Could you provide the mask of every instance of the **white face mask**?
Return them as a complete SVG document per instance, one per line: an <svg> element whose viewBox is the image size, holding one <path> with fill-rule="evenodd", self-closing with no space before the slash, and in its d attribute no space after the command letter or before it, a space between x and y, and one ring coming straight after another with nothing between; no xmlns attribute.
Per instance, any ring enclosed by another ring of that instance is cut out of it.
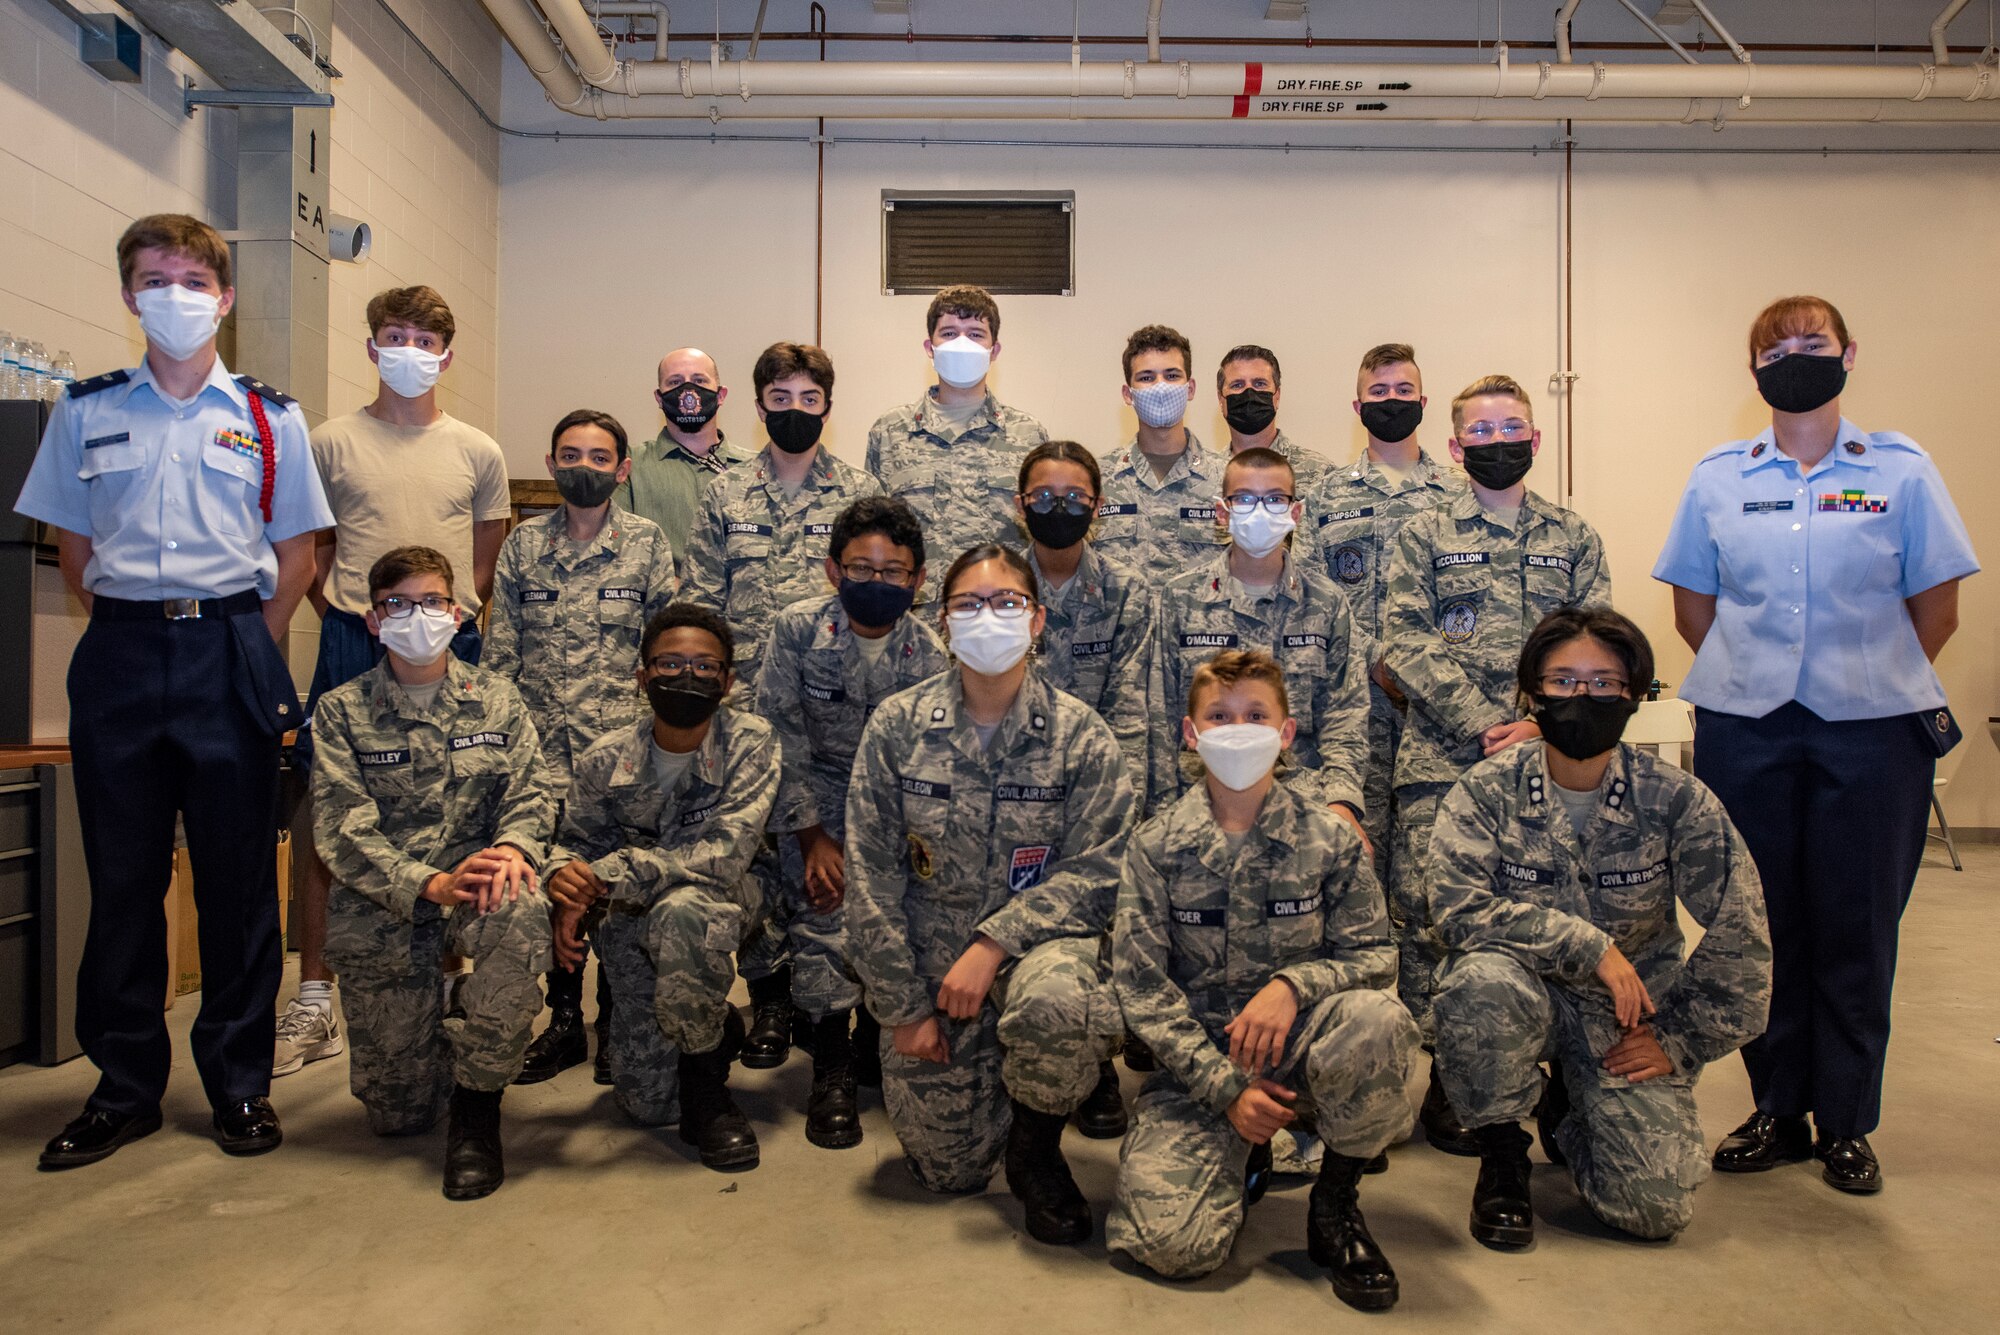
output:
<svg viewBox="0 0 2000 1335"><path fill-rule="evenodd" d="M404 617L380 619L378 636L385 648L412 665L422 667L436 662L448 648L457 631L456 609L435 615L419 607Z"/></svg>
<svg viewBox="0 0 2000 1335"><path fill-rule="evenodd" d="M1132 388L1131 393L1134 410L1140 421L1149 428L1166 428L1181 422L1189 405L1188 386L1185 382L1163 382Z"/></svg>
<svg viewBox="0 0 2000 1335"><path fill-rule="evenodd" d="M987 606L967 620L948 619L950 651L968 668L983 675L994 676L1004 674L1022 661L1029 649L1033 635L1033 616L1031 611L1008 619Z"/></svg>
<svg viewBox="0 0 2000 1335"><path fill-rule="evenodd" d="M143 289L133 294L142 330L150 345L174 361L185 361L197 354L214 337L221 318L219 297L211 294L196 292L176 284L167 287Z"/></svg>
<svg viewBox="0 0 2000 1335"><path fill-rule="evenodd" d="M1228 789L1242 791L1254 786L1272 771L1283 747L1281 730L1266 725L1246 723L1213 726L1197 734L1196 750L1208 772Z"/></svg>
<svg viewBox="0 0 2000 1335"><path fill-rule="evenodd" d="M379 347L371 341L370 345L377 353L379 374L382 381L391 391L404 398L418 398L430 391L440 376L444 354L435 354L413 346Z"/></svg>
<svg viewBox="0 0 2000 1335"><path fill-rule="evenodd" d="M988 348L962 335L934 346L932 356L935 371L942 382L956 389L967 389L977 385L986 376L991 357Z"/></svg>
<svg viewBox="0 0 2000 1335"><path fill-rule="evenodd" d="M1250 556L1260 558L1272 553L1295 528L1295 521L1289 508L1281 514L1273 514L1261 505L1248 515L1239 515L1231 511L1229 517L1229 532L1233 543Z"/></svg>

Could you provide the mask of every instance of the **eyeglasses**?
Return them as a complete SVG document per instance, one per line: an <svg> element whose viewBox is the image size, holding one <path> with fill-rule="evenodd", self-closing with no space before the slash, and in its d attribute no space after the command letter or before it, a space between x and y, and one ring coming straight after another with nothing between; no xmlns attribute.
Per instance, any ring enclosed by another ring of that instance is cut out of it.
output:
<svg viewBox="0 0 2000 1335"><path fill-rule="evenodd" d="M1544 695L1554 698L1565 698L1587 693L1592 699L1607 700L1624 698L1629 684L1623 679L1604 677L1583 678L1567 675L1553 674L1540 678Z"/></svg>
<svg viewBox="0 0 2000 1335"><path fill-rule="evenodd" d="M1049 488L1041 488L1025 494L1023 498L1026 508L1038 514L1045 515L1053 513L1059 504L1070 516L1082 516L1095 511L1096 499L1087 492L1072 489L1059 493Z"/></svg>
<svg viewBox="0 0 2000 1335"><path fill-rule="evenodd" d="M999 617L1010 619L1017 618L1028 612L1034 605L1034 599L1024 592L1012 590L1005 590L989 595L965 593L953 595L943 601L948 615L953 620L969 620L977 615L981 609L990 607Z"/></svg>
<svg viewBox="0 0 2000 1335"><path fill-rule="evenodd" d="M857 582L868 582L879 581L899 587L906 587L914 580L915 572L912 568L901 565L878 567L862 562L843 564L840 568L848 579Z"/></svg>
<svg viewBox="0 0 2000 1335"><path fill-rule="evenodd" d="M377 601L374 606L380 616L389 619L401 619L409 616L420 606L429 615L445 615L451 608L454 602L450 596L433 594L415 600L399 595L389 595Z"/></svg>
<svg viewBox="0 0 2000 1335"><path fill-rule="evenodd" d="M1260 507L1274 514L1281 514L1288 510L1294 502L1294 497L1284 493L1261 494L1240 492L1223 498L1227 507L1232 514L1240 516L1250 516Z"/></svg>
<svg viewBox="0 0 2000 1335"><path fill-rule="evenodd" d="M647 667L659 676L676 677L689 673L699 680L715 680L723 674L724 666L719 660L712 658L687 658L677 655L660 655L647 660Z"/></svg>
<svg viewBox="0 0 2000 1335"><path fill-rule="evenodd" d="M1519 419L1510 419L1502 423L1476 422L1463 427L1459 432L1460 439L1480 444L1489 443L1496 439L1517 441L1530 437L1534 430L1533 424Z"/></svg>

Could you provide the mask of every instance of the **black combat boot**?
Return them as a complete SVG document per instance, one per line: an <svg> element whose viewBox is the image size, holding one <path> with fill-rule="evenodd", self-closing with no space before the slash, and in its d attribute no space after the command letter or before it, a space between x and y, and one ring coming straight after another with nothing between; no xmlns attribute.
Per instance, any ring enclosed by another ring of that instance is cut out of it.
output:
<svg viewBox="0 0 2000 1335"><path fill-rule="evenodd" d="M747 985L752 1005L752 1016L740 1060L745 1067L753 1069L769 1069L782 1065L788 1057L791 1044L792 1007L791 1002L791 969L786 965L765 978L749 980Z"/></svg>
<svg viewBox="0 0 2000 1335"><path fill-rule="evenodd" d="M1246 1207L1256 1205L1267 1193L1273 1171L1273 1155L1269 1141L1262 1144L1252 1146L1246 1163L1245 1178L1245 1197Z"/></svg>
<svg viewBox="0 0 2000 1335"><path fill-rule="evenodd" d="M1128 1069L1136 1073L1151 1073L1158 1069L1157 1059L1150 1048L1128 1029L1125 1034L1122 1049L1124 1062Z"/></svg>
<svg viewBox="0 0 2000 1335"><path fill-rule="evenodd" d="M1551 1060L1548 1067L1548 1079L1536 1111L1537 1129L1540 1142L1545 1155L1553 1165L1566 1166L1567 1160L1556 1139L1557 1130L1567 1118L1571 1105L1560 1060Z"/></svg>
<svg viewBox="0 0 2000 1335"><path fill-rule="evenodd" d="M447 1141L443 1179L443 1194L448 1200L463 1201L478 1199L496 1192L505 1178L500 1132L500 1108L503 1091L476 1091L460 1085L454 1088L450 1101Z"/></svg>
<svg viewBox="0 0 2000 1335"><path fill-rule="evenodd" d="M1025 1227L1032 1238L1049 1245L1070 1245L1085 1242L1092 1236L1093 1220L1089 1205L1076 1185L1061 1150L1060 1140L1067 1121L1066 1115L1039 1112L1014 1099L1006 1155L1006 1171L1011 1193L1024 1204Z"/></svg>
<svg viewBox="0 0 2000 1335"><path fill-rule="evenodd" d="M1469 1130L1463 1126L1452 1107L1441 1083L1434 1057L1432 1064L1428 1088L1419 1113L1419 1121L1430 1144L1443 1152L1464 1157L1478 1156L1481 1152L1478 1143Z"/></svg>
<svg viewBox="0 0 2000 1335"><path fill-rule="evenodd" d="M1124 1136L1128 1127L1128 1117L1123 1103L1117 1075L1113 1063L1107 1060L1101 1064L1099 1081L1075 1114L1078 1129L1085 1137L1093 1139L1118 1139Z"/></svg>
<svg viewBox="0 0 2000 1335"><path fill-rule="evenodd" d="M1393 1307L1399 1298L1399 1285L1394 1272L1370 1233L1358 1204L1358 1184L1369 1161L1336 1153L1327 1149L1309 1200L1308 1251L1312 1261L1327 1268L1336 1295L1348 1305L1362 1311L1380 1311Z"/></svg>
<svg viewBox="0 0 2000 1335"><path fill-rule="evenodd" d="M856 1009L852 1041L852 1069L857 1085L879 1089L882 1083L880 1048L881 1031L879 1023L864 1007Z"/></svg>
<svg viewBox="0 0 2000 1335"><path fill-rule="evenodd" d="M538 1083L552 1079L562 1071L585 1061L588 1056L588 1041L581 1010L565 1007L552 1010L548 1026L527 1048L522 1070L512 1083L524 1085Z"/></svg>
<svg viewBox="0 0 2000 1335"><path fill-rule="evenodd" d="M606 1086L614 1084L610 1052L610 1025L609 1004L601 1004L598 1017L593 1025L596 1047L594 1062L594 1083Z"/></svg>
<svg viewBox="0 0 2000 1335"><path fill-rule="evenodd" d="M810 1143L821 1148L838 1149L859 1145L864 1135L858 1120L857 1089L853 1073L852 1048L849 1029L851 1012L835 1011L813 1024L813 1080L807 1104L806 1135Z"/></svg>
<svg viewBox="0 0 2000 1335"><path fill-rule="evenodd" d="M1532 1244L1534 1233L1530 1187L1531 1167L1527 1152L1533 1140L1516 1122L1505 1122L1477 1128L1472 1134L1479 1148L1480 1166L1472 1205L1470 1229L1473 1237L1488 1247L1501 1250L1519 1250Z"/></svg>
<svg viewBox="0 0 2000 1335"><path fill-rule="evenodd" d="M681 1114L679 1133L684 1142L697 1148L703 1165L716 1169L748 1169L758 1166L759 1146L748 1120L735 1105L726 1085L732 1056L744 1047L743 1024L733 1007L728 1007L722 1040L716 1048L704 1054L680 1053L678 1061Z"/></svg>

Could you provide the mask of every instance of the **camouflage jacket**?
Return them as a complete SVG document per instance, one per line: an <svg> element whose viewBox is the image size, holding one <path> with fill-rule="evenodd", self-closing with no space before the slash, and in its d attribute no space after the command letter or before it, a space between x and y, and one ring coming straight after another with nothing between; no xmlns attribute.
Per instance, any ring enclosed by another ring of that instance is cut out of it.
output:
<svg viewBox="0 0 2000 1335"><path fill-rule="evenodd" d="M908 1023L933 1014L936 985L976 937L983 933L1016 958L1047 940L1108 935L1118 879L1118 860L1137 811L1124 760L1109 725L1031 666L1012 708L985 749L961 703L961 673L944 672L882 703L864 730L847 797L845 913L851 963L868 994L869 1007L884 1025Z"/></svg>
<svg viewBox="0 0 2000 1335"><path fill-rule="evenodd" d="M1358 630L1370 646L1371 658L1379 658L1384 634L1384 608L1388 591L1387 571L1400 529L1412 516L1447 502L1467 489L1462 473L1442 467L1421 450L1416 465L1398 484L1365 454L1350 467L1328 471L1308 497L1305 523L1313 529L1327 573L1347 597Z"/></svg>
<svg viewBox="0 0 2000 1335"><path fill-rule="evenodd" d="M888 494L908 502L922 524L927 550L927 576L919 601L934 601L943 572L964 551L985 542L1020 543L1015 497L1019 467L1027 452L1049 438L1041 424L1029 415L1001 404L989 391L982 406L962 428L951 423L936 407L932 394L882 415L870 429L864 464Z"/></svg>
<svg viewBox="0 0 2000 1335"><path fill-rule="evenodd" d="M1040 664L1054 686L1082 700L1110 724L1128 761L1135 792L1143 804L1148 781L1148 738L1146 693L1152 649L1151 598L1136 572L1086 543L1077 573L1060 592L1050 592L1030 543L1026 553L1042 589L1047 615L1039 649Z"/></svg>
<svg viewBox="0 0 2000 1335"><path fill-rule="evenodd" d="M1091 540L1101 553L1119 560L1156 586L1213 556L1227 545L1214 517L1226 458L1204 447L1190 429L1185 449L1162 480L1133 439L1119 453L1101 460L1102 493Z"/></svg>
<svg viewBox="0 0 2000 1335"><path fill-rule="evenodd" d="M1435 930L1451 952L1504 951L1576 995L1596 1052L1608 1049L1619 1037L1609 992L1593 976L1608 946L1615 943L1641 976L1657 1009L1651 1026L1678 1072L1689 1073L1763 1033L1769 1005L1772 955L1759 875L1744 843L1714 794L1694 777L1627 744L1617 748L1584 828L1578 831L1546 772L1544 743L1530 740L1476 765L1454 786L1441 805L1430 848L1429 913ZM1689 955L1678 922L1677 900L1705 933Z"/></svg>
<svg viewBox="0 0 2000 1335"><path fill-rule="evenodd" d="M780 613L769 636L755 710L775 728L782 752L782 777L769 828L787 834L820 825L837 840L843 835L847 788L865 723L882 701L946 669L950 661L938 634L916 613L905 614L888 632L880 658L866 659L839 596L797 601Z"/></svg>
<svg viewBox="0 0 2000 1335"><path fill-rule="evenodd" d="M539 869L554 823L554 800L544 777L535 725L516 688L502 677L449 656L443 686L429 708L418 707L395 680L388 660L321 697L314 715L316 753L312 770L315 844L336 883L367 898L404 922L411 919L426 882L482 849L504 843L518 848Z"/></svg>
<svg viewBox="0 0 2000 1335"><path fill-rule="evenodd" d="M1138 829L1126 850L1112 948L1115 989L1128 1027L1151 1047L1167 1070L1203 1105L1221 1112L1247 1087L1251 1078L1228 1060L1225 1027L1272 978L1285 978L1298 994L1300 1012L1343 990L1388 987L1396 974L1383 895L1351 825L1282 784L1273 786L1251 831L1234 849L1214 820L1205 784L1196 786Z"/></svg>
<svg viewBox="0 0 2000 1335"><path fill-rule="evenodd" d="M1362 776L1367 754L1368 674L1364 646L1355 634L1346 601L1322 573L1302 560L1289 558L1271 596L1255 601L1229 573L1226 552L1173 580L1160 592L1155 611L1155 649L1149 694L1152 734L1153 809L1168 807L1193 782L1181 762L1181 720L1187 713L1187 694L1194 670L1222 649L1263 649L1282 667L1297 735L1291 754L1299 766L1284 779L1321 805L1342 802L1363 810Z"/></svg>
<svg viewBox="0 0 2000 1335"><path fill-rule="evenodd" d="M753 858L762 849L764 830L780 784L776 736L764 720L733 710L717 711L692 765L669 792L652 782L652 719L647 718L601 739L577 760L558 842L549 859L552 870L582 858L608 889L610 907L643 910L674 889L693 888L721 901L755 911L759 892L748 871Z"/></svg>
<svg viewBox="0 0 2000 1335"><path fill-rule="evenodd" d="M1611 576L1599 535L1582 518L1527 491L1514 530L1504 528L1484 511L1471 489L1405 522L1390 565L1382 659L1409 699L1409 722L1397 756L1394 784L1450 783L1481 758L1480 732L1519 717L1516 684L1519 657L1526 637L1545 615L1566 604L1610 605Z"/></svg>
<svg viewBox="0 0 2000 1335"><path fill-rule="evenodd" d="M683 597L723 614L736 639L735 675L743 699L754 697L764 640L777 613L799 599L816 596L827 587L824 564L835 519L853 501L882 491L875 478L839 460L821 447L795 497L788 497L771 472L771 446L754 459L721 475L704 493L701 508L690 536Z"/></svg>
<svg viewBox="0 0 2000 1335"><path fill-rule="evenodd" d="M514 682L535 717L552 790L559 795L567 790L573 760L603 735L648 713L633 683L646 619L672 601L678 586L671 547L657 524L614 507L599 535L579 549L565 535L566 508L551 513L525 521L508 535L499 554L481 665Z"/></svg>

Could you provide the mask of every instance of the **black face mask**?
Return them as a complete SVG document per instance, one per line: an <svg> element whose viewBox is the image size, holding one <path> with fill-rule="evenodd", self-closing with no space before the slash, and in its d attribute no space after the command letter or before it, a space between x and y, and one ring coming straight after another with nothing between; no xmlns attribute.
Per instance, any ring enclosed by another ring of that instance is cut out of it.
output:
<svg viewBox="0 0 2000 1335"><path fill-rule="evenodd" d="M649 679L645 687L648 701L656 717L668 727L678 729L694 728L708 721L716 712L723 694L722 678L704 681L687 672L676 676L660 676Z"/></svg>
<svg viewBox="0 0 2000 1335"><path fill-rule="evenodd" d="M1778 411L1794 414L1812 412L1837 398L1843 390L1847 373L1841 356L1790 354L1754 370L1760 394L1770 407Z"/></svg>
<svg viewBox="0 0 2000 1335"><path fill-rule="evenodd" d="M715 417L719 409L720 396L716 390L691 383L685 383L672 389L658 392L658 399L668 420L680 430L691 432L699 430Z"/></svg>
<svg viewBox="0 0 2000 1335"><path fill-rule="evenodd" d="M1063 503L1052 505L1048 513L1042 513L1029 506L1024 513L1026 526L1031 536L1037 543L1054 550L1067 549L1084 540L1095 518L1094 510L1087 510L1082 515L1071 514Z"/></svg>
<svg viewBox="0 0 2000 1335"><path fill-rule="evenodd" d="M1463 468L1472 481L1491 491L1505 491L1520 481L1531 468L1534 452L1534 443L1531 437L1521 441L1500 441L1490 445L1467 447L1463 450Z"/></svg>
<svg viewBox="0 0 2000 1335"><path fill-rule="evenodd" d="M910 609L916 593L915 587L904 587L877 580L858 581L842 578L838 591L838 596L852 623L872 628L891 626Z"/></svg>
<svg viewBox="0 0 2000 1335"><path fill-rule="evenodd" d="M586 466L558 467L554 472L554 481L565 502L580 509L593 509L609 501L619 484L615 472L607 472Z"/></svg>
<svg viewBox="0 0 2000 1335"><path fill-rule="evenodd" d="M797 409L767 410L764 424L774 446L781 451L790 454L800 454L812 449L819 441L824 424L824 416Z"/></svg>
<svg viewBox="0 0 2000 1335"><path fill-rule="evenodd" d="M1365 428L1373 438L1386 442L1399 442L1410 436L1422 422L1423 405L1419 400L1387 399L1364 403L1360 410L1360 418Z"/></svg>
<svg viewBox="0 0 2000 1335"><path fill-rule="evenodd" d="M1224 400L1224 417L1231 429L1241 435L1256 435L1272 424L1276 412L1273 392L1251 389L1226 396Z"/></svg>
<svg viewBox="0 0 2000 1335"><path fill-rule="evenodd" d="M1534 716L1544 739L1560 753L1574 760L1582 761L1603 754L1618 744L1628 720L1638 709L1637 701L1623 698L1601 700L1584 695L1562 698L1538 697Z"/></svg>

